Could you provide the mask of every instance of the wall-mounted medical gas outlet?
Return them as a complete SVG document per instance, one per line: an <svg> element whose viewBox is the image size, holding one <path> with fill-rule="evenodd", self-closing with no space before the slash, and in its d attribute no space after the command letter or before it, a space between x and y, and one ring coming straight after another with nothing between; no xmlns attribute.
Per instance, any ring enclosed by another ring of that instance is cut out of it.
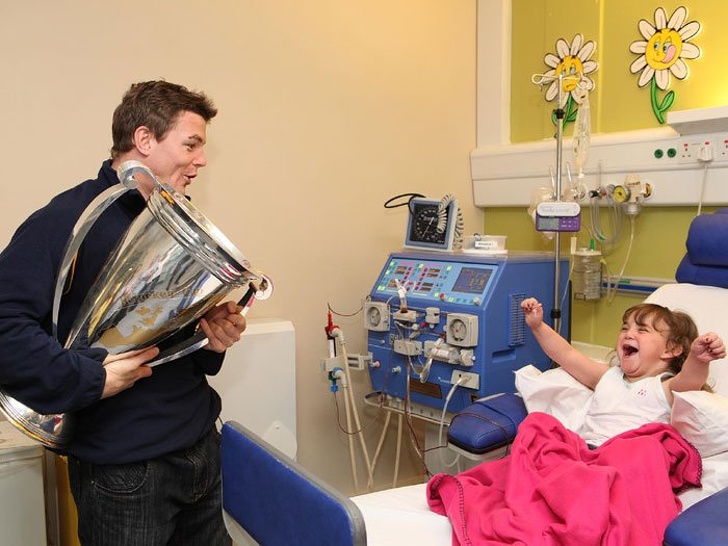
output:
<svg viewBox="0 0 728 546"><path fill-rule="evenodd" d="M648 203L652 206L693 206L697 199L695 188L703 183L705 176L704 167L708 162L711 180L724 180L728 172L728 131L679 135L669 126L654 129L591 135L589 155L583 171L590 185L597 180L610 181L621 180L631 172L639 173L642 179L653 181L660 186ZM536 189L549 186L549 166L553 164L553 141L534 142L482 147L470 153L475 205L479 207L528 206L530 197ZM724 205L728 200L728 184L707 184L703 205ZM564 143L564 150L572 144L567 139Z"/></svg>
<svg viewBox="0 0 728 546"><path fill-rule="evenodd" d="M390 320L389 307L386 302L369 301L365 303L364 310L365 329L372 331L388 331L390 327Z"/></svg>
<svg viewBox="0 0 728 546"><path fill-rule="evenodd" d="M652 197L653 189L651 183L641 181L638 175L630 174L625 177L625 181L623 185L610 186L609 189L615 202L620 203L639 203Z"/></svg>
<svg viewBox="0 0 728 546"><path fill-rule="evenodd" d="M459 347L475 347L478 343L478 316L464 313L448 313L446 321L446 343Z"/></svg>
<svg viewBox="0 0 728 546"><path fill-rule="evenodd" d="M479 375L475 373L469 372L465 372L457 370L453 370L451 378L451 384L455 384L460 382L460 386L471 389L478 390L480 386Z"/></svg>

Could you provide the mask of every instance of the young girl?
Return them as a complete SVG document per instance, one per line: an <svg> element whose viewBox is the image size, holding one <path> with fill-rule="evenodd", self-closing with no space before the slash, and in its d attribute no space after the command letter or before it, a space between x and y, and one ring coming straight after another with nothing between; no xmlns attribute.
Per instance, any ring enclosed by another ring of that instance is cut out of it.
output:
<svg viewBox="0 0 728 546"><path fill-rule="evenodd" d="M616 353L619 363L618 367L592 360L577 350L543 321L543 306L533 297L522 302L526 323L547 355L578 381L595 391L583 425L577 432L589 445L598 446L615 435L651 422L669 423L674 392L701 390L708 377L710 362L727 356L722 338L712 332L698 336L697 328L691 317L684 313L670 310L659 305L643 303L630 308L623 314L623 324L617 340Z"/></svg>

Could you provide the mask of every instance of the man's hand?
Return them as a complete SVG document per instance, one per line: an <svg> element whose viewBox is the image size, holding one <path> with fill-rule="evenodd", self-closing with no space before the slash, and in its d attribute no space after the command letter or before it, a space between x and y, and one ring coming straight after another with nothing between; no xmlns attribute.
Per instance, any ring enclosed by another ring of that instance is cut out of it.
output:
<svg viewBox="0 0 728 546"><path fill-rule="evenodd" d="M240 339L242 333L246 327L246 319L240 314L243 308L232 301L228 301L213 308L200 321L200 326L210 342L203 348L220 353L225 351Z"/></svg>
<svg viewBox="0 0 728 546"><path fill-rule="evenodd" d="M106 379L101 398L106 398L114 395L132 386L138 380L152 375L152 368L144 365L157 356L159 352L158 347L150 347L152 348L140 349L114 355L109 354L103 363L106 371Z"/></svg>

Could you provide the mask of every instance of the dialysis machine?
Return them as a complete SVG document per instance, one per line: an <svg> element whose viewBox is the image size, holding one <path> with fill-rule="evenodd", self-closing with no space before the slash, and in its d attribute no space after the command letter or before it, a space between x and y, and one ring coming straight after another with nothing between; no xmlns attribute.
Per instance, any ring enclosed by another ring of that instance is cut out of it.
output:
<svg viewBox="0 0 728 546"><path fill-rule="evenodd" d="M515 391L514 371L530 363L543 371L552 365L526 325L520 302L532 295L544 305L544 321L553 326L552 310L560 310L560 333L568 339L569 309L570 298L567 292L568 260L560 261L560 302L555 306L555 262L553 253L513 253L496 256L480 256L471 254L403 251L390 254L365 304L364 319L368 331L369 371L374 393L389 406L409 411L427 418L440 419L444 409L452 413L463 410L475 400L497 393Z"/></svg>

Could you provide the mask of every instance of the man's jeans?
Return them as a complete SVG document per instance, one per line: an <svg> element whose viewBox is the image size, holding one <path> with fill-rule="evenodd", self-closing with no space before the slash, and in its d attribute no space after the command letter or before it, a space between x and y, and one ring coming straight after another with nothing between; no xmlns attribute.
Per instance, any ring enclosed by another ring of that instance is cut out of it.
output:
<svg viewBox="0 0 728 546"><path fill-rule="evenodd" d="M232 542L225 529L221 509L220 442L219 433L214 429L194 446L150 461L120 465L93 465L69 457L69 475L71 488L79 515L79 538L83 546L160 546L164 545L207 546L229 546Z"/></svg>

